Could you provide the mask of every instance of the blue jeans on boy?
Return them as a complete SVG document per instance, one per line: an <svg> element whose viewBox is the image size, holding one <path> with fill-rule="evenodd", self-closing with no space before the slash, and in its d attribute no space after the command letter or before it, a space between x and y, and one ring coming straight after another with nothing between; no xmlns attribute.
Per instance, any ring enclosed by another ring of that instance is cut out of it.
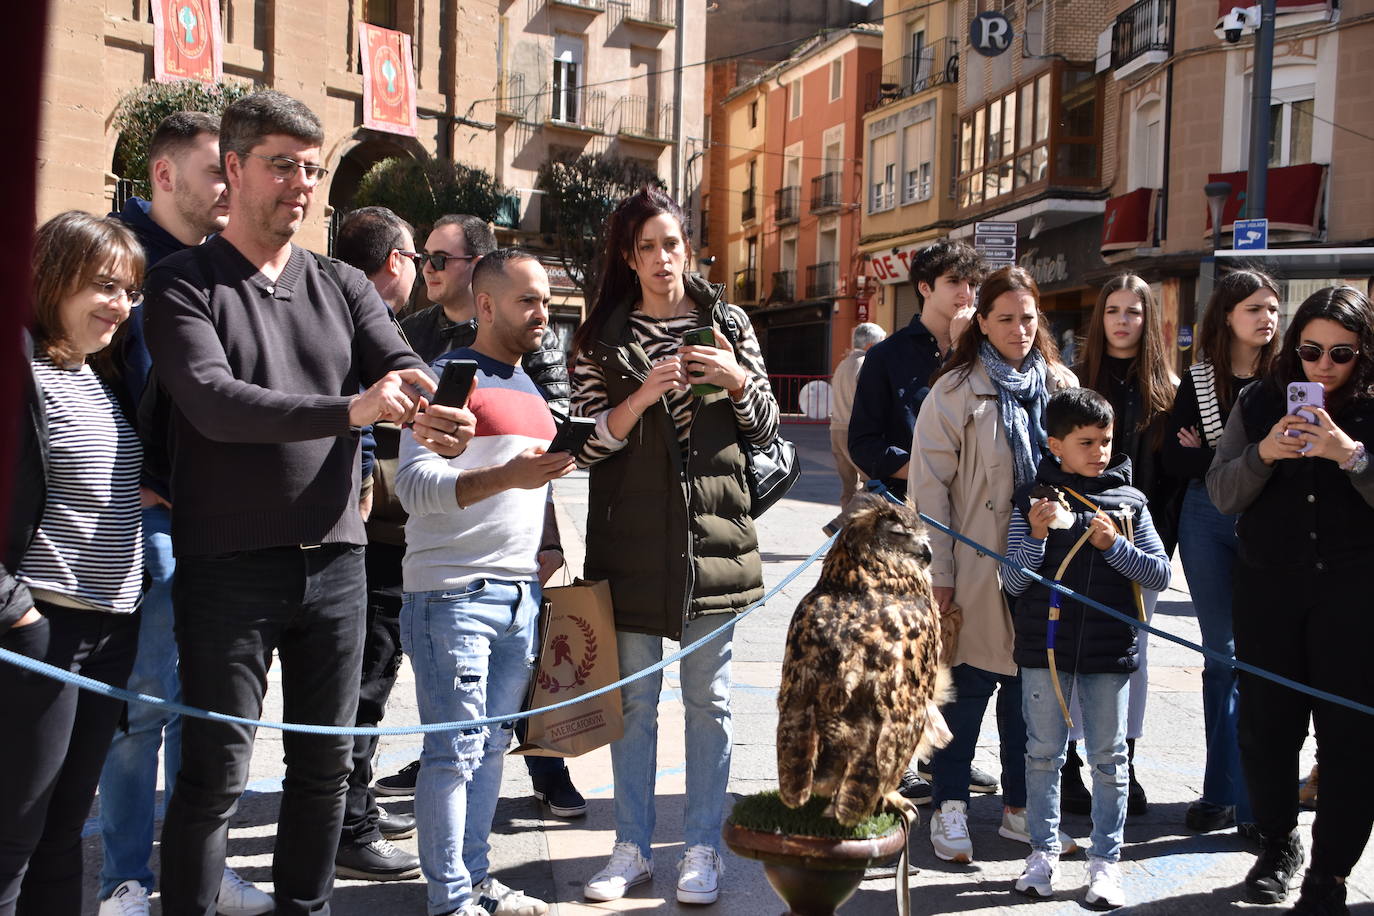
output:
<svg viewBox="0 0 1374 916"><path fill-rule="evenodd" d="M1070 696L1076 684L1084 734L1084 748L1092 779L1092 815L1091 856L1119 861L1127 807L1128 783L1127 747L1125 742L1129 673L1076 674L1062 671L1057 673L1063 696ZM1025 756L1027 825L1032 849L1057 853L1062 852L1058 835L1060 816L1060 771L1066 759L1068 727L1058 701L1049 669L1023 667L1021 672L1027 739Z"/></svg>
<svg viewBox="0 0 1374 916"><path fill-rule="evenodd" d="M99 781L100 819L103 853L99 899L107 899L119 884L132 878L151 891L156 883L150 864L154 836L157 764L159 749L163 750L164 805L170 798L179 766L180 750L180 719L177 715L144 703L128 703L127 726L117 728ZM175 566L170 534L170 510L160 505L142 509L145 566L151 582L142 604L136 659L127 684L130 690L174 701L181 699L172 605L172 579Z"/></svg>
<svg viewBox="0 0 1374 916"><path fill-rule="evenodd" d="M1001 675L962 663L951 670L955 699L941 710L953 737L949 745L934 753L931 759L934 809L949 800L969 802L970 771L986 708L993 692L997 690L996 719L999 734L1002 794L1005 806L1019 808L1027 804L1024 760L1026 731L1022 710L1022 682L1018 675Z"/></svg>
<svg viewBox="0 0 1374 916"><path fill-rule="evenodd" d="M733 630L728 630L680 661L680 692L685 714L685 768L686 786L684 833L685 847L704 845L720 850L731 758L732 732L729 698ZM655 822L655 786L657 771L657 714L662 682L661 670L621 687L625 735L611 745L617 842L634 843L646 858L650 856ZM618 656L622 678L654 665L663 658L663 637L617 630ZM720 613L696 618L685 626L680 645L686 646L721 626L728 618Z"/></svg>
<svg viewBox="0 0 1374 916"><path fill-rule="evenodd" d="M401 643L414 671L419 714L423 723L460 721L519 712L533 668L541 593L538 582L480 579L458 588L405 594L401 612ZM428 885L428 913L440 914L459 909L471 901L473 888L487 877L490 829L500 791L503 757L509 749L514 722L495 727L425 734L415 797L420 865Z"/></svg>
<svg viewBox="0 0 1374 916"><path fill-rule="evenodd" d="M1213 505L1202 481L1191 481L1185 496L1180 519L1179 549L1204 647L1232 657L1235 649L1232 624L1232 573L1236 557L1235 516L1224 515ZM1206 657L1202 677L1202 693L1206 747L1206 759L1202 799L1218 805L1235 805L1237 823L1253 822L1242 766L1237 734L1239 693L1236 670Z"/></svg>

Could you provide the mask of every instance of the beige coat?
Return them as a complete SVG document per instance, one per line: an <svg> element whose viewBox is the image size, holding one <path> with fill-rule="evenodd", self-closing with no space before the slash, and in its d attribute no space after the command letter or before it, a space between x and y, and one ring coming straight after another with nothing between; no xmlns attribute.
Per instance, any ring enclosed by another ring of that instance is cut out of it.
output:
<svg viewBox="0 0 1374 916"><path fill-rule="evenodd" d="M979 361L965 379L960 370L942 376L923 401L914 430L908 497L922 513L1001 553L1005 552L1014 485L1012 452L1001 420L996 388ZM1019 670L1013 659L1014 630L1001 588L1001 566L996 560L936 530L930 531L933 586L955 588L954 601L964 612L956 655L950 665L965 664L1003 675L1015 675ZM1050 392L1077 385L1077 378L1066 367L1052 366Z"/></svg>

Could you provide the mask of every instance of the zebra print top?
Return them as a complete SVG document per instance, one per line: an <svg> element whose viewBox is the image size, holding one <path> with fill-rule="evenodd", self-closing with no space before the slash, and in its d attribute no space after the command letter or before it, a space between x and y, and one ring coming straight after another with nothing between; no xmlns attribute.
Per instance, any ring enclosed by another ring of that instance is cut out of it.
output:
<svg viewBox="0 0 1374 916"><path fill-rule="evenodd" d="M143 555L139 485L142 462L140 441L111 391L87 363L76 369L59 368L45 356L35 356L32 366L40 388L48 426L47 498L39 526L19 568L19 576L37 597L64 605L116 613L133 613L139 605L142 587Z"/></svg>
<svg viewBox="0 0 1374 916"><path fill-rule="evenodd" d="M749 375L744 397L738 401L731 401L738 427L745 438L760 446L766 445L778 433L779 409L769 383L757 337L746 314L736 306L728 305L740 334L735 356ZM579 457L579 464L585 467L612 455L626 444L626 440L615 439L609 431L607 417L611 411L601 368L586 353L579 353L574 365L572 407L574 415L596 418L597 430ZM658 319L636 310L630 314L629 323L632 332L651 363L666 356L676 355L684 333L698 326L701 319L695 314ZM685 390L668 392L664 397L674 422L679 444L685 456L692 418L699 399Z"/></svg>

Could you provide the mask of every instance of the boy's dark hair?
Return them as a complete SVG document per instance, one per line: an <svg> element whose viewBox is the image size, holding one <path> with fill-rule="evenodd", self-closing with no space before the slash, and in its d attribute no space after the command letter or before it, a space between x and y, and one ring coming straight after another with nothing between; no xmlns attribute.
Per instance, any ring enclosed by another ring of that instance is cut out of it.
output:
<svg viewBox="0 0 1374 916"><path fill-rule="evenodd" d="M231 151L243 159L269 135L284 135L315 146L323 145L324 133L320 119L302 102L284 93L274 90L262 90L241 98L228 106L221 117L220 136L221 163L224 164L226 154Z"/></svg>
<svg viewBox="0 0 1374 916"><path fill-rule="evenodd" d="M484 255L475 265L471 281L474 293L488 290L495 278L505 276L507 265L519 261L529 260L538 261L537 256L527 250L516 247L508 247L494 250Z"/></svg>
<svg viewBox="0 0 1374 916"><path fill-rule="evenodd" d="M220 117L208 113L189 111L179 111L169 115L161 121L155 130L148 146L147 159L150 181L153 166L160 158L176 157L205 133L218 137L220 133Z"/></svg>
<svg viewBox="0 0 1374 916"><path fill-rule="evenodd" d="M913 257L909 267L910 281L920 307L924 309L924 298L918 285L923 282L933 289L940 276L951 273L958 279L965 279L975 286L979 285L986 271L984 262L977 250L965 243L942 239L921 250Z"/></svg>
<svg viewBox="0 0 1374 916"><path fill-rule="evenodd" d="M439 218L434 224L431 231L450 225L458 225L462 231L468 255L486 256L496 250L496 243L494 235L487 221L473 215L465 214L447 214Z"/></svg>
<svg viewBox="0 0 1374 916"><path fill-rule="evenodd" d="M1050 398L1045 410L1045 428L1048 436L1062 440L1071 435L1075 429L1086 427L1108 428L1114 423L1114 411L1107 399L1092 389L1077 387L1059 391Z"/></svg>
<svg viewBox="0 0 1374 916"><path fill-rule="evenodd" d="M335 239L334 256L371 277L385 264L392 251L401 247L404 231L413 234L413 228L387 207L372 206L358 209L347 214L341 224Z"/></svg>

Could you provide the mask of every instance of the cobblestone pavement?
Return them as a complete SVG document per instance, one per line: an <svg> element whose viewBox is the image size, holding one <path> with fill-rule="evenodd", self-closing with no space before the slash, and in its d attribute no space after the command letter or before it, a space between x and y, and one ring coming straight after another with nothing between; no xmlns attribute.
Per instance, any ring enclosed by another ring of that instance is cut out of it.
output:
<svg viewBox="0 0 1374 916"><path fill-rule="evenodd" d="M712 907L680 906L673 901L684 801L682 720L675 665L667 670L660 716L658 826L655 839L655 879L616 903L591 905L581 901L581 883L605 861L614 837L609 753L604 748L569 762L576 783L589 800L588 816L574 821L553 820L532 798L524 765L517 759L508 759L493 838L493 869L504 882L555 903L550 912L566 916L611 911L763 915L783 912L756 863L726 854L723 897ZM1138 744L1137 771L1151 801L1148 814L1128 820L1123 862L1129 914L1208 914L1265 909L1244 904L1241 882L1254 857L1232 831L1199 837L1182 827L1186 805L1200 794L1204 758L1199 655L1157 639L1150 652L1151 693L1145 735ZM1085 865L1082 856L1066 859L1057 900L1031 903L1010 890L1028 849L997 835L1001 801L997 795L975 796L970 813L976 864L961 867L938 861L931 852L925 820L913 835L912 913L1020 913L1047 916L1084 911ZM733 674L734 754L730 791L745 794L775 785L775 699L787 622L796 604L817 579L814 567L739 626L735 641ZM798 445L805 469L799 484L761 522L767 584L775 585L822 542L821 526L834 514L838 491L825 425L787 425L785 431ZM258 736L250 789L235 814L229 843L230 865L270 891L270 864L283 766L279 733L262 729ZM382 884L339 880L331 909L336 916L384 916L426 913L423 881ZM559 483L557 497L571 568L580 572L586 509L586 475L581 472ZM1154 622L1161 628L1196 642L1199 635L1181 570L1175 562L1174 584L1159 603ZM895 913L892 880L867 882L841 911L848 916ZM420 744L417 736L383 738L375 772L385 776L417 757ZM1374 857L1367 853L1350 881L1352 911L1374 916ZM417 723L412 677L406 665L392 698L386 724ZM86 831L86 914L94 914L100 852L93 820ZM995 773L997 737L990 708L979 743L976 763ZM1069 818L1064 827L1085 842L1091 827L1086 818ZM280 717L280 696L274 679L267 716ZM411 799L394 799L386 806L409 812ZM1303 814L1301 826L1310 847L1311 814ZM1303 760L1304 773L1312 761L1311 741ZM412 838L398 844L415 853Z"/></svg>

